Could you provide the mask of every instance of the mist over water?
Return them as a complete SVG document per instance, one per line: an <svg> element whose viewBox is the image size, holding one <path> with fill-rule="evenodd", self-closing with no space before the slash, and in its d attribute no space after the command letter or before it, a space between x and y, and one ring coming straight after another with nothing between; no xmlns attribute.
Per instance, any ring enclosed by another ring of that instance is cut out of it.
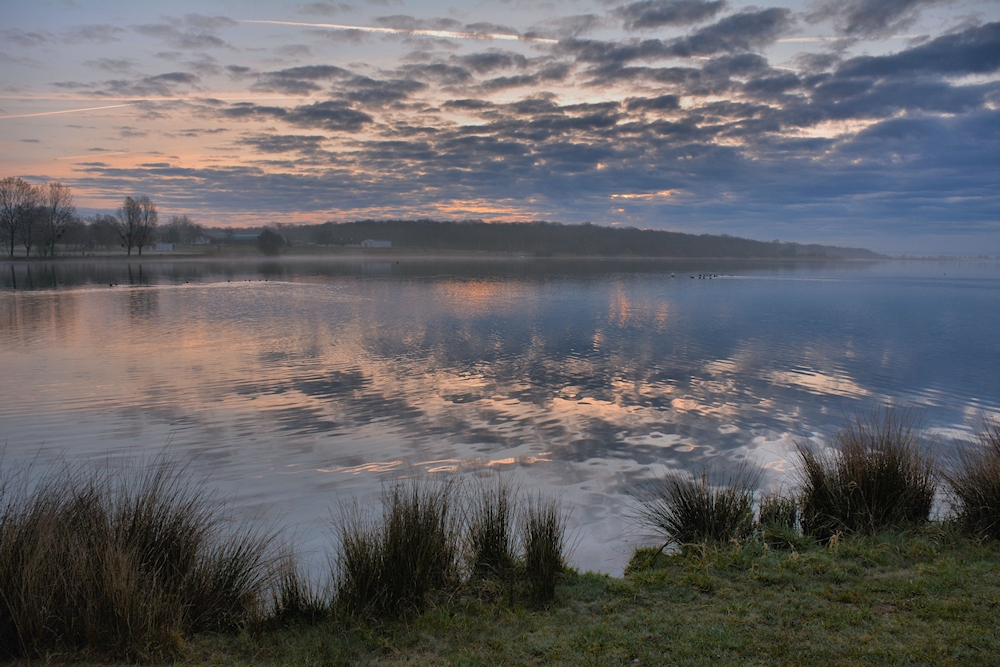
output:
<svg viewBox="0 0 1000 667"><path fill-rule="evenodd" d="M724 470L745 458L767 467L767 484L791 484L790 448L796 439L825 440L851 414L884 403L915 408L945 448L971 431L981 413L1000 415L1000 262L884 262L808 263L533 260L436 260L392 257L362 260L61 262L5 264L0 284L0 437L6 442L3 464L155 455L164 449L234 497L245 513L259 513L290 528L308 549L318 550L339 503L376 494L383 480L414 474L466 474L490 467L510 471L528 487L558 494L569 508L579 544L572 560L581 568L620 572L640 534L626 517L633 485L667 469Z"/></svg>

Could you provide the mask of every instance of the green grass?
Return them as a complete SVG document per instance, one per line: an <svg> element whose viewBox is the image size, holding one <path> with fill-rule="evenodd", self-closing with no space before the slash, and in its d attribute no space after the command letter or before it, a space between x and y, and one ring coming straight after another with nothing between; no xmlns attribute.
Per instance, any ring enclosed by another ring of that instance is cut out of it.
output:
<svg viewBox="0 0 1000 667"><path fill-rule="evenodd" d="M571 572L563 573L549 605L481 597L470 589L439 601L414 618L376 625L328 623L263 635L202 635L183 649L182 664L257 665L297 664L454 665L797 665L820 664L857 665L912 664L993 665L1000 654L1000 635L995 631L1000 602L1000 552L995 544L969 540L948 524L931 524L905 531L847 538L799 551L775 551L754 540L741 545L706 546L653 557L653 551L640 551L632 561L637 565L621 578Z"/></svg>

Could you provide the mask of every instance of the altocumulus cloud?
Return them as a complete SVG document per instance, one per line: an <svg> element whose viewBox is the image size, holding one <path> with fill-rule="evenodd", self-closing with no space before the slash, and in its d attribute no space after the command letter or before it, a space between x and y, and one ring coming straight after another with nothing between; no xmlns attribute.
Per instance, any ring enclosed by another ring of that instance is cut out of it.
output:
<svg viewBox="0 0 1000 667"><path fill-rule="evenodd" d="M101 163L73 163L72 185L101 192L142 189L183 210L291 213L310 220L363 215L489 215L492 201L499 216L627 224L805 240L863 243L881 248L900 233L922 239L948 234L973 248L998 238L1000 155L1000 25L990 3L979 3L980 18L950 13L949 5L929 0L830 0L797 12L786 7L750 6L724 0L641 0L609 6L584 2L565 17L540 8L524 18L505 9L451 16L392 14L382 8L331 2L303 3L293 8L300 16L350 15L351 25L391 31L357 40L348 32L279 21L249 26L212 9L179 17L150 16L124 27L100 22L73 27L14 25L5 28L8 46L37 59L46 49L102 47L79 61L119 78L94 82L53 79L54 89L92 97L123 97L134 103L134 116L107 129L109 156ZM169 146L153 151L156 138L210 138L213 151L232 160L175 158ZM151 60L127 46L136 35L174 50ZM156 158L130 162L110 155L146 142ZM904 28L931 30L919 40L871 40ZM195 118L214 130L177 130L180 118ZM785 39L820 32L800 50ZM936 11L952 18L941 25L920 21Z"/></svg>

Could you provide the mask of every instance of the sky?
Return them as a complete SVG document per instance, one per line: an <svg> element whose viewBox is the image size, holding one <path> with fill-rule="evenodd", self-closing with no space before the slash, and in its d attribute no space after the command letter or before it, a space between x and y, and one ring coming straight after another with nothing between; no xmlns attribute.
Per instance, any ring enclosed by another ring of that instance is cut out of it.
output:
<svg viewBox="0 0 1000 667"><path fill-rule="evenodd" d="M35 183L57 180L71 187L80 213L112 212L126 195L149 195L164 219L181 214L207 226L307 223L390 217L516 221L545 220L860 246L895 253L1000 254L1000 1L989 0L820 0L747 3L736 0L515 0L462 3L379 0L332 2L171 1L151 2L0 0L0 177L19 176Z"/></svg>

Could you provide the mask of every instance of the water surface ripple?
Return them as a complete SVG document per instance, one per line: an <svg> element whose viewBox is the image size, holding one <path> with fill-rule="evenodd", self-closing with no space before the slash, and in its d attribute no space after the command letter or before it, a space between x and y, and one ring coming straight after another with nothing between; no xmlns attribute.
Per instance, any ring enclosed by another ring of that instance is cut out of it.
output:
<svg viewBox="0 0 1000 667"><path fill-rule="evenodd" d="M488 261L403 258L374 261L104 262L14 263L0 279L0 436L5 442L4 463L154 454L166 447L234 496L245 511L261 509L294 529L309 549L323 541L332 508L345 499L370 495L391 476L500 468L513 471L529 487L558 493L572 509L579 543L573 560L587 568L619 572L640 533L625 519L631 487L666 469L727 468L746 457L766 467L769 485L790 484L789 450L795 439L825 440L847 416L881 402L916 408L946 447L969 432L979 415L1000 413L1000 267L996 262L883 262L841 263Z"/></svg>

